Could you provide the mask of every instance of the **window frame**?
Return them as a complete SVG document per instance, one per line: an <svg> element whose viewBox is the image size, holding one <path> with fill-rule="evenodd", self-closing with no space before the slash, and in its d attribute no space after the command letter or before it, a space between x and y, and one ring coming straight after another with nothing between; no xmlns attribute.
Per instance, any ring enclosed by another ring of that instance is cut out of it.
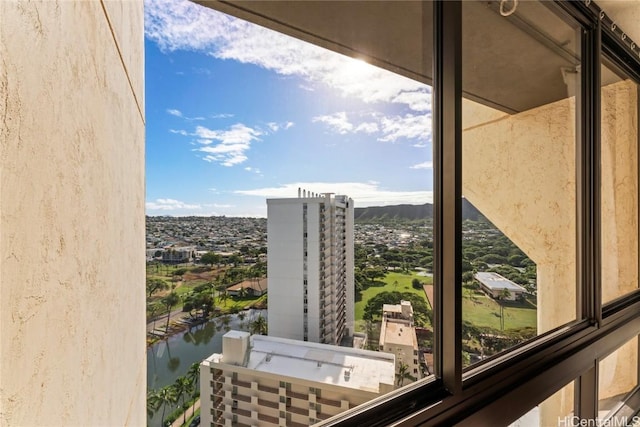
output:
<svg viewBox="0 0 640 427"><path fill-rule="evenodd" d="M552 0L549 4L567 15L581 27L581 90L576 102L576 112L578 119L576 165L577 320L536 337L465 371L462 367L461 263L462 137L461 125L462 81L461 71L462 63L462 0L450 1L434 0L433 5L433 94L434 198L434 349L435 375L375 399L322 422L318 425L357 425L380 426L452 425L463 422L467 425L509 424L570 382L576 380L574 406L576 416L592 420L597 414L597 361L640 332L640 288L602 306L601 288L600 147L600 64L603 54L640 85L640 47L631 48L629 39L623 40L611 21L593 1ZM221 11L301 38L301 30L251 12L241 5L223 1L207 5ZM348 53L348 47L342 46L342 53ZM314 35L305 33L307 42Z"/></svg>

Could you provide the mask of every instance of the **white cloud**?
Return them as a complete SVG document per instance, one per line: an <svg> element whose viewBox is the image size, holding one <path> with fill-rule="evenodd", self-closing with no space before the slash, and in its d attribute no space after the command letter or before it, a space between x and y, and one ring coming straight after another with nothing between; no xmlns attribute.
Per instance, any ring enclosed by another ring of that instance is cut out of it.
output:
<svg viewBox="0 0 640 427"><path fill-rule="evenodd" d="M339 134L347 134L353 130L353 125L349 121L347 117L346 112L339 112L329 115L317 116L312 119L312 122L319 122L327 124L331 130Z"/></svg>
<svg viewBox="0 0 640 427"><path fill-rule="evenodd" d="M294 126L293 122L288 121L288 122L279 123L273 122L271 122L267 123L267 126L271 131L276 132L280 130L287 130Z"/></svg>
<svg viewBox="0 0 640 427"><path fill-rule="evenodd" d="M178 130L171 129L168 131L175 134L179 134L185 136L189 135L188 134L185 130Z"/></svg>
<svg viewBox="0 0 640 427"><path fill-rule="evenodd" d="M404 116L386 117L382 117L380 123L383 136L379 138L380 141L389 142L393 142L401 138L426 140L430 139L431 133L431 117L428 115L418 115L408 114Z"/></svg>
<svg viewBox="0 0 640 427"><path fill-rule="evenodd" d="M249 167L245 167L244 169L249 172L251 172L257 174L261 174L261 170L259 168Z"/></svg>
<svg viewBox="0 0 640 427"><path fill-rule="evenodd" d="M428 161L414 165L409 168L413 169L429 169L433 168L433 162L429 161Z"/></svg>
<svg viewBox="0 0 640 427"><path fill-rule="evenodd" d="M166 112L171 115L190 121L201 120L205 120L205 118L200 116L196 117L188 117L184 116L182 112L180 110L174 109L167 109Z"/></svg>
<svg viewBox="0 0 640 427"><path fill-rule="evenodd" d="M150 202L146 202L146 209L151 210L171 211L176 210L193 210L202 209L201 205L195 204L189 204L173 199L167 199L159 198L154 201Z"/></svg>
<svg viewBox="0 0 640 427"><path fill-rule="evenodd" d="M195 141L202 146L193 150L204 153L203 160L229 167L242 163L248 159L246 153L250 148L253 141L260 140L259 136L263 135L262 131L245 126L244 124L238 123L225 130L214 130L201 126L197 126L194 135L201 137ZM219 143L214 144L215 140Z"/></svg>
<svg viewBox="0 0 640 427"><path fill-rule="evenodd" d="M429 89L423 84L359 61L235 18L185 0L146 0L145 5L145 33L148 38L155 41L161 49L171 51L180 49L204 52L221 59L229 59L257 65L284 75L293 75L301 77L311 84L325 84L348 96L352 96L367 102L393 102L405 104L417 111L427 111Z"/></svg>
<svg viewBox="0 0 640 427"><path fill-rule="evenodd" d="M202 126L197 126L194 134L206 140L217 140L223 142L224 144L241 143L249 144L252 140L259 140L259 136L263 134L260 130L254 129L240 123L232 125L228 130L212 130Z"/></svg>
<svg viewBox="0 0 640 427"><path fill-rule="evenodd" d="M297 197L299 188L316 193L324 193L329 192L337 194L343 194L352 198L356 207L379 206L407 203L412 204L432 203L433 199L433 192L425 190L423 191L407 191L389 190L381 188L377 182L337 182L333 183L325 182L301 182L295 183L284 184L278 187L271 187L248 190L241 190L235 191L236 194L248 196L254 196L266 198L286 198Z"/></svg>
<svg viewBox="0 0 640 427"><path fill-rule="evenodd" d="M362 132L367 133L369 134L378 132L379 130L378 124L373 122L364 122L360 124L354 129L356 133L357 132Z"/></svg>
<svg viewBox="0 0 640 427"><path fill-rule="evenodd" d="M431 90L424 90L426 91L403 92L399 94L390 101L394 103L399 103L408 105L411 109L420 112L431 112Z"/></svg>
<svg viewBox="0 0 640 427"><path fill-rule="evenodd" d="M408 139L419 140L413 145L417 147L424 147L427 141L431 136L431 118L430 114L419 114L421 115L408 114L404 116L383 116L377 113L369 114L367 120L357 124L352 123L346 112L339 112L331 114L313 117L312 121L324 123L334 132L340 134L356 133L361 132L369 134L379 133L378 141L387 142L394 142L399 139Z"/></svg>
<svg viewBox="0 0 640 427"><path fill-rule="evenodd" d="M234 117L234 114L226 113L221 113L219 114L215 114L210 117L214 119L225 118L230 118Z"/></svg>

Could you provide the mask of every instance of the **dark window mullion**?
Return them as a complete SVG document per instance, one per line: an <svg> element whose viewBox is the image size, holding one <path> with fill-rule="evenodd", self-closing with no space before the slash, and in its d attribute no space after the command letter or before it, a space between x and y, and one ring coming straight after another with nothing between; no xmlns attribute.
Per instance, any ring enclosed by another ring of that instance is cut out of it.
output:
<svg viewBox="0 0 640 427"><path fill-rule="evenodd" d="M597 360L595 360L592 368L582 374L575 380L574 397L574 412L581 420L593 420L598 419L598 397L597 393L598 389L598 372L599 364Z"/></svg>
<svg viewBox="0 0 640 427"><path fill-rule="evenodd" d="M601 86L600 81L601 53L600 23L596 22L592 27L583 30L582 43L582 61L581 88L579 96L576 100L577 116L579 120L577 144L577 150L579 170L577 175L578 195L577 201L578 241L578 319L587 319L598 326L602 323L601 288L601 235L600 218L601 214L600 199L600 96ZM581 419L589 420L596 419L598 415L598 361L594 360L594 366L576 380L574 405L576 415Z"/></svg>
<svg viewBox="0 0 640 427"><path fill-rule="evenodd" d="M454 394L462 390L461 283L461 248L462 238L461 225L462 169L461 121L462 87L461 41L462 37L461 16L462 4L458 1L435 2L434 13L434 114L434 204L434 244L435 348L436 375L441 378L446 389Z"/></svg>
<svg viewBox="0 0 640 427"><path fill-rule="evenodd" d="M579 117L580 138L577 142L580 149L578 185L580 193L578 208L578 216L580 223L578 230L580 234L579 245L579 283L582 299L581 318L589 319L599 325L602 320L601 295L601 210L600 151L601 113L600 97L601 87L600 76L601 58L600 27L599 22L591 28L584 30L582 40L582 61L581 102L575 104L580 108Z"/></svg>

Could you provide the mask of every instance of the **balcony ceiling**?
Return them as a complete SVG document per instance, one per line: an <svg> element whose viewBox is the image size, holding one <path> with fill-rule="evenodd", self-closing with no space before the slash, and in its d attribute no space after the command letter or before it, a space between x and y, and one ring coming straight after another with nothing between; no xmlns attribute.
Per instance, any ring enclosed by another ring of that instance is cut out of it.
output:
<svg viewBox="0 0 640 427"><path fill-rule="evenodd" d="M506 19L499 14L497 1L463 2L463 86L466 97L509 113L528 110L573 95L572 75L579 63L577 33L539 2L520 2L516 13ZM353 56L402 75L430 84L432 75L432 5L429 1L245 1L225 2L196 0L196 2L349 56ZM598 3L613 20L635 40L640 42L640 0L606 0ZM518 65L518 72L514 72L514 60Z"/></svg>

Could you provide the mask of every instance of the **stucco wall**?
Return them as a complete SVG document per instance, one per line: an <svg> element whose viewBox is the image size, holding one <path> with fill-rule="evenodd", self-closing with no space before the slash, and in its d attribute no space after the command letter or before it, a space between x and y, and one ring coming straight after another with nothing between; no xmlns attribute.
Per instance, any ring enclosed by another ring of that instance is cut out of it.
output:
<svg viewBox="0 0 640 427"><path fill-rule="evenodd" d="M30 2L2 1L0 7L0 215L0 425L15 426L75 425L136 426L145 425L146 371L145 343L144 174L143 2L55 1Z"/></svg>
<svg viewBox="0 0 640 427"><path fill-rule="evenodd" d="M542 333L573 320L576 312L576 204L575 133L573 127L575 116L574 99L568 99L510 116L468 101L463 104L463 194L536 263L538 291L538 332ZM601 161L602 193L602 264L603 302L633 290L638 284L638 186L637 163L638 122L636 85L630 82L619 82L602 89L602 157ZM631 389L636 382L637 347L629 344L601 363L601 374L608 378L600 389L600 399L610 397ZM555 424L557 418L571 413L573 387L569 385L541 405L541 425Z"/></svg>
<svg viewBox="0 0 640 427"><path fill-rule="evenodd" d="M538 333L543 332L575 319L576 274L576 234L575 133L574 129L575 115L573 100L564 100L513 115L490 114L487 108L471 102L464 103L463 160L463 194L508 237L536 263L538 278L538 312L545 314L538 317ZM478 124L478 118L490 120L484 124Z"/></svg>

